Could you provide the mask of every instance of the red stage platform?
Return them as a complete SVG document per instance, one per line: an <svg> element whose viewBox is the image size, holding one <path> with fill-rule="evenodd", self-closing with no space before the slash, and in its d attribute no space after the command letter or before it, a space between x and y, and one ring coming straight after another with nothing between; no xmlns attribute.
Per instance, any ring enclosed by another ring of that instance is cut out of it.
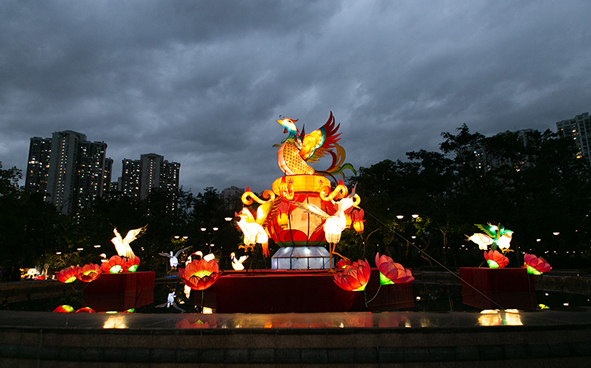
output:
<svg viewBox="0 0 591 368"><path fill-rule="evenodd" d="M333 280L333 276L325 270L257 270L255 271L225 271L215 284L205 292L205 306L214 308L217 313L303 313L326 312L340 312L370 310L389 310L415 307L411 284L391 285L382 286L376 298L365 309L363 292L346 291L338 287ZM366 288L367 300L373 298L379 286L379 274L376 268L372 270L370 281ZM197 292L194 299L197 305L201 305L201 293Z"/></svg>
<svg viewBox="0 0 591 368"><path fill-rule="evenodd" d="M104 273L96 280L86 285L83 291L83 300L85 305L97 311L125 311L134 308L153 303L153 292L155 280L155 272L134 272L132 273L126 273L112 274Z"/></svg>
<svg viewBox="0 0 591 368"><path fill-rule="evenodd" d="M533 275L528 274L525 268L504 268L500 269L480 268L472 268L462 267L460 270L460 277L462 280L462 295L464 304L483 309L520 309L524 310L536 308L535 286L534 285Z"/></svg>

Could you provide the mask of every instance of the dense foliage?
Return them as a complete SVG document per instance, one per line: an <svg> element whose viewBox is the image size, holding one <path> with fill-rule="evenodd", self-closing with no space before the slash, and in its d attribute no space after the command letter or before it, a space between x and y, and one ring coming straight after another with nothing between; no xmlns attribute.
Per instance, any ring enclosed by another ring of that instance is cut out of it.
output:
<svg viewBox="0 0 591 368"><path fill-rule="evenodd" d="M560 139L551 131L506 132L490 137L470 132L467 126L461 126L456 134L444 133L439 152L420 151L407 153L408 160L385 160L358 171L358 175L349 180L349 185L357 185L367 222L364 233L360 235L351 230L344 232L338 252L354 259L372 259L376 251L389 255L407 267L427 268L477 266L485 260L476 245L466 240L466 236L477 231L475 223L500 223L514 231L510 266L517 267L523 263L523 251L547 258L554 268L587 268L590 264L589 216L591 209L591 181L588 167L575 158L577 149L570 140ZM142 261L140 269L155 270L160 276L168 271L168 259L157 254L188 247L190 251L214 252L221 256L221 269L230 269L229 253L238 250L241 235L234 222L224 221L240 208L240 203L223 203L216 189L207 187L202 193L154 191L145 201L135 201L118 193L111 193L110 199L97 199L92 206L71 217L61 215L38 194L29 194L17 185L22 174L16 167L4 171L0 166L0 266L4 271L13 266L25 267L50 265L55 270L73 264L98 263L100 253L112 256L116 252L111 242L114 226L124 235L128 230L148 225L148 231L131 245ZM257 252L248 259L247 268L269 268L271 262ZM278 248L270 243L272 253Z"/></svg>
<svg viewBox="0 0 591 368"><path fill-rule="evenodd" d="M475 244L466 240L466 236L478 231L474 224L499 223L514 231L511 249L516 252L508 254L513 267L523 264L523 251L547 258L554 267L589 267L590 245L589 231L591 204L591 186L589 169L582 161L576 159L577 148L569 139L561 139L554 133L547 131L504 132L491 137L470 133L466 125L458 128L457 134L443 133L444 142L440 146L441 152L407 152L408 162L385 160L367 168L361 168L358 175L350 180L351 184L356 183L368 221L367 232L373 232L369 246L374 250L379 243L381 250L412 267L436 266L441 267L477 266L483 261L482 254ZM411 214L419 214L415 220Z"/></svg>

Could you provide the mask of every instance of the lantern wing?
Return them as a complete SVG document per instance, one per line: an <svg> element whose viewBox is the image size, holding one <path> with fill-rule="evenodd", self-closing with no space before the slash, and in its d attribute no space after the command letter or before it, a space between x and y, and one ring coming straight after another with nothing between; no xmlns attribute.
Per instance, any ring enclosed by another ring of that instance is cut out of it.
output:
<svg viewBox="0 0 591 368"><path fill-rule="evenodd" d="M132 242L138 238L146 229L147 225L137 229L133 229L129 231L128 232L123 240L123 242L127 243L128 244Z"/></svg>
<svg viewBox="0 0 591 368"><path fill-rule="evenodd" d="M299 208L311 214L313 214L325 220L331 217L330 215L329 215L324 211L318 207L316 205L307 203L302 203L293 201L291 202Z"/></svg>
<svg viewBox="0 0 591 368"><path fill-rule="evenodd" d="M304 136L303 141L302 148L300 151L300 156L305 160L309 162L318 162L319 159L335 149L336 142L339 140L340 133L337 134L340 124L335 127L335 120L331 111L328 121L320 128Z"/></svg>

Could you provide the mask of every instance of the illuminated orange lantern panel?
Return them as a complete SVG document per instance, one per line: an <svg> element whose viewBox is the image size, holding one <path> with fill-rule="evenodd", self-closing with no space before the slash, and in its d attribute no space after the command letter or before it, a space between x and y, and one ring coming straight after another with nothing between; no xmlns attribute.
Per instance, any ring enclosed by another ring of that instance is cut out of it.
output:
<svg viewBox="0 0 591 368"><path fill-rule="evenodd" d="M67 268L60 271L56 273L56 277L60 282L67 283L71 283L75 281L78 273L78 267L76 266L71 266Z"/></svg>
<svg viewBox="0 0 591 368"><path fill-rule="evenodd" d="M96 264L88 264L86 265L78 268L78 271L76 276L78 280L85 282L91 282L95 280L100 276L102 272L100 266Z"/></svg>
<svg viewBox="0 0 591 368"><path fill-rule="evenodd" d="M337 206L330 201L321 200L320 193L331 185L329 180L322 176L316 175L291 175L275 180L272 187L273 191L278 197L282 197L277 211L271 214L268 230L271 237L279 246L326 246L327 244L322 226L323 220L290 203L292 201L303 203L314 204L330 215L336 212Z"/></svg>

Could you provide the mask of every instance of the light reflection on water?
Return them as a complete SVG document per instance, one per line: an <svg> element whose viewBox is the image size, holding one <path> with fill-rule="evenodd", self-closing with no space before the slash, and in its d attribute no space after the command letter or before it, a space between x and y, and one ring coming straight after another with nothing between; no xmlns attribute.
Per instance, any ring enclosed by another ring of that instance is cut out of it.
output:
<svg viewBox="0 0 591 368"><path fill-rule="evenodd" d="M451 311L480 312L482 310L463 304L461 286L450 284L438 284L413 282L414 307L402 309L404 311L447 312ZM166 303L169 293L175 291L177 296L177 304L185 313L196 313L200 311L201 305L195 305L195 292L187 298L184 293L184 284L176 282L156 283L154 290L153 303L136 308L135 313L182 313L181 311L171 307L155 307ZM76 310L86 307L82 293L78 290L72 289L71 293L66 293L49 298L4 304L1 309L20 311L52 311L60 305L70 305ZM536 291L536 297L537 303L554 310L565 310L591 306L588 296L554 291ZM482 314L482 324L490 325L503 320L508 324L513 324L512 316L506 315L502 318L496 315L488 315ZM211 299L206 297L204 307L208 309L212 308ZM396 321L401 325L409 324L409 321ZM428 326L430 321L424 321L420 324ZM200 325L198 321L186 323ZM366 295L369 300L374 295ZM119 325L114 322L113 326ZM104 327L108 328L118 328L116 327Z"/></svg>

